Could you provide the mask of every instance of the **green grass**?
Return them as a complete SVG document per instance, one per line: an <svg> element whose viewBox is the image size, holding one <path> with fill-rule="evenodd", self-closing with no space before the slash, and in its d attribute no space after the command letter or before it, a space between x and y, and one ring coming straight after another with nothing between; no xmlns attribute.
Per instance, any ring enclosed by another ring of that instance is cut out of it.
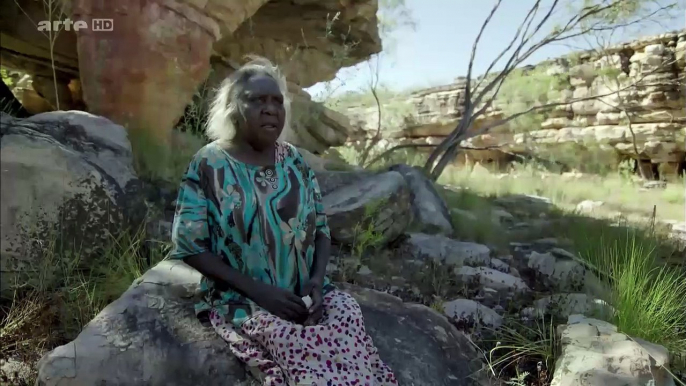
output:
<svg viewBox="0 0 686 386"><path fill-rule="evenodd" d="M447 189L437 185L439 194L443 197L451 211L451 218L453 227L455 230L454 237L461 240L506 247L508 241L504 236L505 230L501 224L493 218L493 212L494 206L492 197L486 197L480 196L467 189L455 190Z"/></svg>
<svg viewBox="0 0 686 386"><path fill-rule="evenodd" d="M482 352L486 365L486 369L489 377L497 379L510 379L506 384L520 386L546 384L551 380L557 353L556 341L555 324L552 319L542 317L526 323L510 318L506 318L503 325L497 329L485 329L488 337L483 340L478 348Z"/></svg>
<svg viewBox="0 0 686 386"><path fill-rule="evenodd" d="M130 133L130 139L134 155L134 167L139 177L151 181L162 181L177 185L188 166L193 155L208 142L205 138L190 132L183 132L175 130L171 132L170 147L163 146L155 139L146 133Z"/></svg>
<svg viewBox="0 0 686 386"><path fill-rule="evenodd" d="M110 241L88 265L91 269L84 269L84 255L79 251L65 250L60 247L56 237L51 237L43 246L43 254L37 267L17 277L13 299L3 299L0 303L0 344L3 348L2 359L11 357L33 365L46 352L75 338L85 325L89 322L108 304L116 299L139 277L148 269L165 257L169 245L163 243L151 244L142 228L134 231L124 230L110 237Z"/></svg>
<svg viewBox="0 0 686 386"><path fill-rule="evenodd" d="M657 240L647 237L639 231L626 229L624 235L616 235L606 232L599 235L588 232L585 241L575 243L582 247L579 255L583 261L597 273L611 290L609 294L596 293L595 296L609 302L615 310L614 314L605 316L607 321L617 326L620 332L665 346L673 353L686 353L686 274L683 267L672 267L664 264L658 257L658 249L660 245Z"/></svg>
<svg viewBox="0 0 686 386"><path fill-rule="evenodd" d="M684 181L668 184L666 189L641 190L641 185L616 173L603 176L585 174L579 177L543 171L533 165L516 166L513 171L507 174L490 173L480 168L474 172L467 168L449 167L438 181L443 184L468 188L482 196L499 196L515 194L529 194L543 196L552 200L558 207L572 211L577 204L585 200L603 201L607 204L600 208L600 212L609 215L616 212L621 212L628 217L650 217L655 206L658 219L683 221L685 192Z"/></svg>

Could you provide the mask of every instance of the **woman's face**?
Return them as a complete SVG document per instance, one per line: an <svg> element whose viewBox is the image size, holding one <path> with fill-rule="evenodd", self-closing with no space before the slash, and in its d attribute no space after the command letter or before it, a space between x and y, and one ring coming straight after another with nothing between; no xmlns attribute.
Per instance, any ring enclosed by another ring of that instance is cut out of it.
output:
<svg viewBox="0 0 686 386"><path fill-rule="evenodd" d="M271 77L264 75L253 76L248 80L240 97L245 120L239 123L236 136L248 143L257 150L264 149L274 144L280 135L284 127L285 119L284 97L280 91L277 82Z"/></svg>

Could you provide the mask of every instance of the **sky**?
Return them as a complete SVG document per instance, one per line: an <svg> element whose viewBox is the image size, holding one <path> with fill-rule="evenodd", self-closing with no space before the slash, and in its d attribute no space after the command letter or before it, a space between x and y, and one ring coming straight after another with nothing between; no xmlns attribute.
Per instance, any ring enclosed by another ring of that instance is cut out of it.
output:
<svg viewBox="0 0 686 386"><path fill-rule="evenodd" d="M395 30L391 35L392 41L384 40L384 51L380 60L380 83L395 90L416 89L452 83L455 78L466 74L471 48L480 27L496 0L406 0L406 5L416 25L412 28L403 26ZM485 32L478 48L474 69L475 74L482 74L514 34L532 4L533 0L504 0ZM314 98L319 100L348 91L367 89L371 73L369 64L365 62L351 68L340 69L336 79L326 87L326 83L319 83L307 89ZM660 20L661 24L651 23L624 32L620 39L627 40L642 35L648 35L686 28L685 1L680 1L680 8L673 19ZM575 50L567 45L550 45L542 48L524 64L533 64L545 59L560 56ZM574 42L574 47L589 48L587 41Z"/></svg>

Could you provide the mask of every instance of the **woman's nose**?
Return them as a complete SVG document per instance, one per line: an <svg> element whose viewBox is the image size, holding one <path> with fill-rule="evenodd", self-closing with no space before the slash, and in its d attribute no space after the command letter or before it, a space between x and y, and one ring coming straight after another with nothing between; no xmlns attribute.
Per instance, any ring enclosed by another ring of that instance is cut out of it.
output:
<svg viewBox="0 0 686 386"><path fill-rule="evenodd" d="M271 101L267 101L264 106L263 112L267 114L275 115L277 111L277 107L275 102Z"/></svg>

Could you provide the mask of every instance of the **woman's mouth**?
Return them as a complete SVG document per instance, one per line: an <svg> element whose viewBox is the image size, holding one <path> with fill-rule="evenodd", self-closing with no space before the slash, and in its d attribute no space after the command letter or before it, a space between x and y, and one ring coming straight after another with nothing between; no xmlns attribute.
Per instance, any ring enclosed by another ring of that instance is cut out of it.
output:
<svg viewBox="0 0 686 386"><path fill-rule="evenodd" d="M269 131L273 131L277 130L277 126L273 124L265 124L261 125L262 129Z"/></svg>

